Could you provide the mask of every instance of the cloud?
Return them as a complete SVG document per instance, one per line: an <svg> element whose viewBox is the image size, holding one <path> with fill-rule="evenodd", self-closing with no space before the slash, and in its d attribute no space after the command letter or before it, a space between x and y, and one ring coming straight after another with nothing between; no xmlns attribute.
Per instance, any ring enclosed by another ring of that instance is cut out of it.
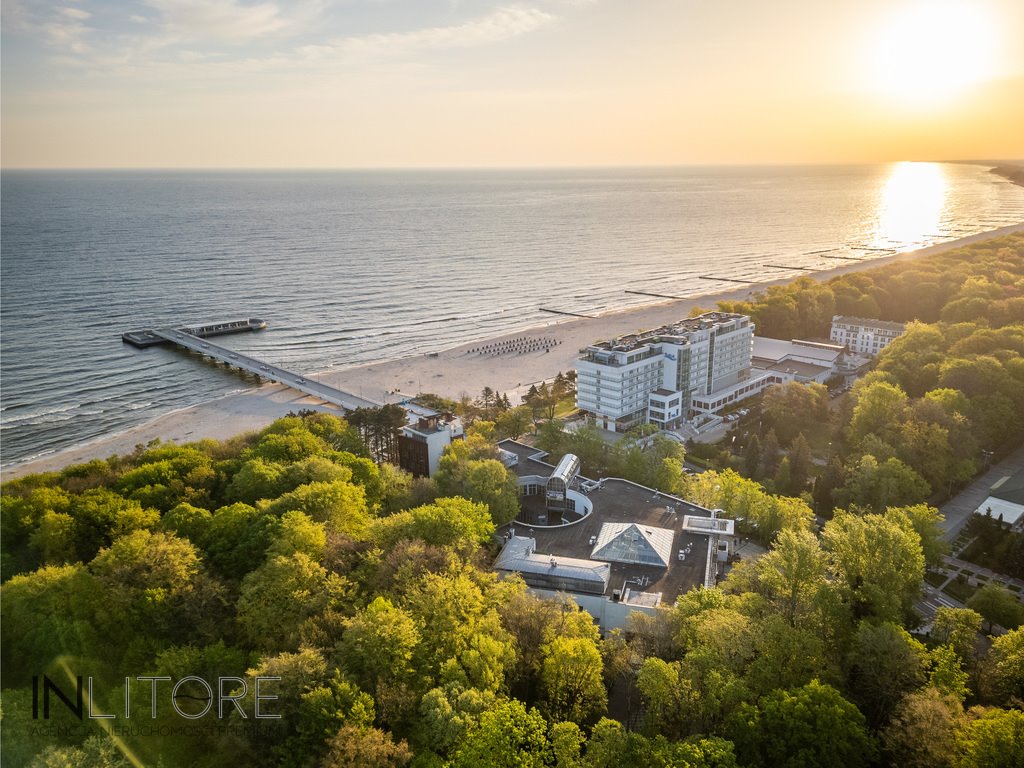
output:
<svg viewBox="0 0 1024 768"><path fill-rule="evenodd" d="M400 33L374 34L345 38L338 43L338 47L347 52L400 54L419 50L470 47L508 39L530 32L554 20L554 16L540 9L517 6L498 7L487 15L456 25L432 27Z"/></svg>
<svg viewBox="0 0 1024 768"><path fill-rule="evenodd" d="M147 0L146 5L160 13L164 30L169 37L190 40L214 40L233 43L246 42L280 33L291 24L274 2L265 2L254 5L243 5L233 0Z"/></svg>
<svg viewBox="0 0 1024 768"><path fill-rule="evenodd" d="M85 22L91 18L91 13L80 9L68 7L54 8L54 16L42 23L41 28L49 45L60 50L80 54L88 53L91 49L85 38L93 31Z"/></svg>
<svg viewBox="0 0 1024 768"><path fill-rule="evenodd" d="M82 21L87 20L92 17L89 12L77 8L67 7L57 9L59 14L70 19Z"/></svg>

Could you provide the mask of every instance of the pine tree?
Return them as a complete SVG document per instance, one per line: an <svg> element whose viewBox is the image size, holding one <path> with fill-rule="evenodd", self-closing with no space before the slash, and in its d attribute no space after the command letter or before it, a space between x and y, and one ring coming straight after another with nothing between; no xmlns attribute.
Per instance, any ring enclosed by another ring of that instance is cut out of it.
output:
<svg viewBox="0 0 1024 768"><path fill-rule="evenodd" d="M764 476L773 476L778 468L779 442L774 429L770 429L766 435L761 447L762 472Z"/></svg>
<svg viewBox="0 0 1024 768"><path fill-rule="evenodd" d="M745 450L744 471L750 477L756 479L761 460L762 451L759 437L755 433L750 439Z"/></svg>
<svg viewBox="0 0 1024 768"><path fill-rule="evenodd" d="M794 493L799 493L806 485L811 467L811 455L809 445L802 431L792 442L789 454L789 465L791 486Z"/></svg>

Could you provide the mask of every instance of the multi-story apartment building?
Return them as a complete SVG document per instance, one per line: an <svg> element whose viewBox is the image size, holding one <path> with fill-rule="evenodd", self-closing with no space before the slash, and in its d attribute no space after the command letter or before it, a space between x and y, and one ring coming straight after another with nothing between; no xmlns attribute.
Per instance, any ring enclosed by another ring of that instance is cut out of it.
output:
<svg viewBox="0 0 1024 768"><path fill-rule="evenodd" d="M859 354L874 355L905 332L905 325L897 322L838 315L832 318L830 340L843 345L850 351Z"/></svg>
<svg viewBox="0 0 1024 768"><path fill-rule="evenodd" d="M712 312L649 331L624 336L587 347L577 361L577 407L593 415L598 427L621 432L645 421L666 429L678 426L692 410L714 412L733 402L761 391L769 384L768 377L751 379L751 361L754 327L748 316L729 313Z"/></svg>

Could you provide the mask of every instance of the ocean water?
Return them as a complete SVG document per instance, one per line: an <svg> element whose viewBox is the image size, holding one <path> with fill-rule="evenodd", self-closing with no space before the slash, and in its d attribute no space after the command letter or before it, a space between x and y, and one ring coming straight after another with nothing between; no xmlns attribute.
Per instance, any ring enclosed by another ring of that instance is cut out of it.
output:
<svg viewBox="0 0 1024 768"><path fill-rule="evenodd" d="M592 314L655 301L651 294L687 296L736 287L735 281L765 281L891 254L1024 221L1024 191L976 165L897 164L873 166L476 171L272 172L141 171L109 172L5 171L0 178L0 461L5 466L131 427L157 415L257 385L256 379L164 349L135 350L119 340L124 330L258 316L271 325L265 332L224 337L222 343L299 371L314 372L436 350L560 319L547 310Z"/></svg>

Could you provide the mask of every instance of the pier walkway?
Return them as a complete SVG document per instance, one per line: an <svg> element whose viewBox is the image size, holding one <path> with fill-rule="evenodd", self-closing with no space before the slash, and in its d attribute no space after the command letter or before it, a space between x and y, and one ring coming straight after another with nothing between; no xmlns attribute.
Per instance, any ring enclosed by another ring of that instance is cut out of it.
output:
<svg viewBox="0 0 1024 768"><path fill-rule="evenodd" d="M190 350L220 361L268 380L283 384L306 394L348 410L359 408L378 408L381 404L346 392L260 360L215 344L207 339L198 337L177 329L167 328L163 329L153 329L146 332Z"/></svg>

